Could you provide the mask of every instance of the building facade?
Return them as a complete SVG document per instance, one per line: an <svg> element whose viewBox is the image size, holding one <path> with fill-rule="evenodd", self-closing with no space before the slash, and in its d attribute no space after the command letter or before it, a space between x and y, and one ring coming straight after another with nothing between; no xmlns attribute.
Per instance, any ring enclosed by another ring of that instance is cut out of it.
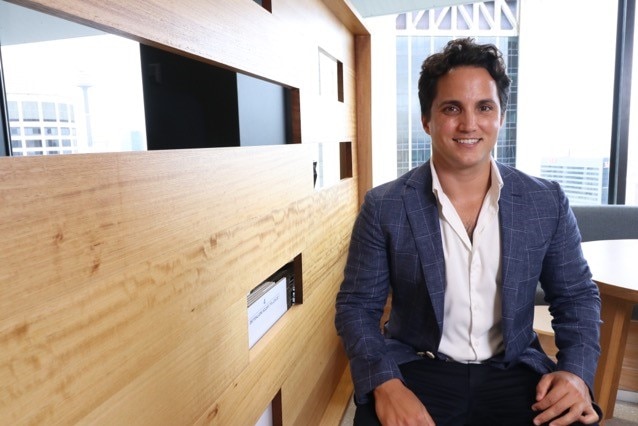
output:
<svg viewBox="0 0 638 426"><path fill-rule="evenodd" d="M43 155L69 154L78 152L77 125L75 115L75 110L73 102L56 96L9 94L7 103L12 156Z"/></svg>
<svg viewBox="0 0 638 426"><path fill-rule="evenodd" d="M572 205L592 205L607 204L608 200L609 184L609 158L594 158L554 157L552 158L544 158L541 165L541 177L558 182L564 190Z"/></svg>

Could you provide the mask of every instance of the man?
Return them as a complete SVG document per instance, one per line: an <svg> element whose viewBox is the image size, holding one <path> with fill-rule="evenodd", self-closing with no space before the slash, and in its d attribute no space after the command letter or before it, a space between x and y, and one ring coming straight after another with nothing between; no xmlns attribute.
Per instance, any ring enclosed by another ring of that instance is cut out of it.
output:
<svg viewBox="0 0 638 426"><path fill-rule="evenodd" d="M354 227L344 279L337 298L336 326L350 360L357 406L354 424L413 425L545 425L596 424L601 413L591 397L599 351L600 297L580 248L580 233L564 193L557 183L535 178L493 160L491 156L506 110L510 84L500 52L493 45L479 45L468 39L450 41L444 51L424 60L418 86L423 128L432 138L431 160L394 181L369 191ZM545 355L533 330L534 298L539 280L550 304L559 354L557 365ZM391 289L392 308L382 335L379 325Z"/></svg>

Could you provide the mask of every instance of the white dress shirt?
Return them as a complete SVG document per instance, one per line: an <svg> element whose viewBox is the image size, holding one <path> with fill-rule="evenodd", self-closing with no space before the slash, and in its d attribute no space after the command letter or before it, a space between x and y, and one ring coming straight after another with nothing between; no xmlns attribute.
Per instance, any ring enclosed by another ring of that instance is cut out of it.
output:
<svg viewBox="0 0 638 426"><path fill-rule="evenodd" d="M500 231L498 215L498 202L503 181L493 159L491 169L491 185L484 199L471 241L458 214L449 199L443 191L435 169L431 162L433 181L433 191L439 202L439 215L445 261L446 282L443 327L439 351L458 362L475 363L484 361L503 350L501 292L501 254Z"/></svg>

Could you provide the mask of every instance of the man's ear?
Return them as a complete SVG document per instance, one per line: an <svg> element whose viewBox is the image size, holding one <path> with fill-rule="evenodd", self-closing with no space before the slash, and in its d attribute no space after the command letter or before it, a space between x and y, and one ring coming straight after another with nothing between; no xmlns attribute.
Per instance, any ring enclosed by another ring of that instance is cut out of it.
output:
<svg viewBox="0 0 638 426"><path fill-rule="evenodd" d="M429 123L425 115L421 115L421 120L423 128L428 135L430 135L430 128Z"/></svg>

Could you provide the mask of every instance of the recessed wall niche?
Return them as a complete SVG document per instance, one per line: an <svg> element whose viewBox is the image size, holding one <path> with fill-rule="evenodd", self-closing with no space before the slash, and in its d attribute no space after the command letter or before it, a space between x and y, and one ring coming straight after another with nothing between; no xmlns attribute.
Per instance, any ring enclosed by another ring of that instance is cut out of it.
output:
<svg viewBox="0 0 638 426"><path fill-rule="evenodd" d="M314 152L313 167L314 181L315 189L327 188L341 180L353 177L352 143L348 141L336 143L318 143Z"/></svg>
<svg viewBox="0 0 638 426"><path fill-rule="evenodd" d="M335 58L322 48L319 48L318 54L319 76L319 95L325 98L335 100L342 103L344 102L343 66L343 63Z"/></svg>
<svg viewBox="0 0 638 426"><path fill-rule="evenodd" d="M292 111L299 108L293 104L299 101L293 90L283 86L150 46L140 45L143 78L145 111L148 146L148 150L161 149L220 147L287 144L295 142L294 129L300 127L293 123Z"/></svg>
<svg viewBox="0 0 638 426"><path fill-rule="evenodd" d="M247 298L248 341L248 345L251 349L271 327L292 307L303 303L302 255L298 254L294 259L284 265L254 288L248 293Z"/></svg>

